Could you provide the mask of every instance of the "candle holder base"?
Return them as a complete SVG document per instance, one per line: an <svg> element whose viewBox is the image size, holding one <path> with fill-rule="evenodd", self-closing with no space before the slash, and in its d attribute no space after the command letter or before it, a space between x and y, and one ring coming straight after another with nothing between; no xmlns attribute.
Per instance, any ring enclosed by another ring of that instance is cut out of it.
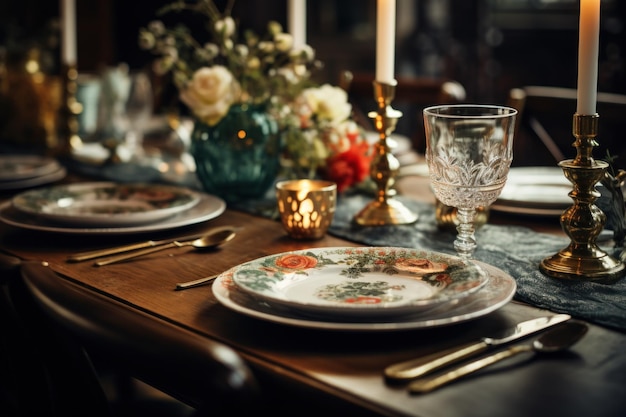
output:
<svg viewBox="0 0 626 417"><path fill-rule="evenodd" d="M569 194L575 203L561 214L560 220L563 231L572 239L568 246L554 255L543 260L538 267L546 275L554 278L611 283L622 277L626 271L624 263L612 257L597 246L596 240L603 228L607 216L593 203L601 194L594 188L603 176L608 165L606 162L595 161L592 156L593 147L597 145L596 138L599 115L584 115L574 114L573 133L576 138L574 145L578 151L575 159L563 161L559 164L568 180L573 184L573 190Z"/></svg>
<svg viewBox="0 0 626 417"><path fill-rule="evenodd" d="M602 283L611 283L616 281L622 277L624 272L624 267L623 263L613 258L601 250L594 248L587 248L582 251L569 247L559 252L551 257L544 259L540 265L540 270L545 274L551 277L555 278L571 280L585 280Z"/></svg>
<svg viewBox="0 0 626 417"><path fill-rule="evenodd" d="M387 84L374 81L374 93L378 106L378 110L370 112L368 116L374 120L374 124L380 135L379 141L376 145L376 154L371 166L371 177L377 186L377 198L371 202L354 217L354 223L363 226L376 226L406 224L414 223L418 218L417 214L412 212L400 202L393 199L395 191L391 189L399 168L399 162L391 152L387 140L389 135L395 128L398 119L402 116L401 112L392 108L390 104L394 97L396 84Z"/></svg>
<svg viewBox="0 0 626 417"><path fill-rule="evenodd" d="M354 220L358 224L362 226L370 226L393 225L414 223L419 217L398 201L393 199L388 199L380 201L377 200L370 203L358 213Z"/></svg>

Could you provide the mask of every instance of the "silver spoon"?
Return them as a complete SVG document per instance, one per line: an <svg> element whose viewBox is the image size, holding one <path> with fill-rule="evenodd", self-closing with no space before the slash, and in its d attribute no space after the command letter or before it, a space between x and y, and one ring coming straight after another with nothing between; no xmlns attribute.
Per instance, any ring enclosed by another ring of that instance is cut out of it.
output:
<svg viewBox="0 0 626 417"><path fill-rule="evenodd" d="M216 228L209 233L194 240L182 241L175 241L169 244L120 255L101 260L94 263L95 266L102 266L111 264L167 249L170 248L190 246L194 247L195 249L204 250L216 247L233 239L236 235L236 231L228 226L224 228Z"/></svg>
<svg viewBox="0 0 626 417"><path fill-rule="evenodd" d="M568 321L549 331L542 335L531 344L518 345L510 347L502 351L455 368L443 374L432 377L427 377L419 379L411 383L408 388L410 393L424 393L429 392L439 387L505 359L524 352L547 353L551 353L566 349L575 343L584 336L588 328L586 324L576 321Z"/></svg>

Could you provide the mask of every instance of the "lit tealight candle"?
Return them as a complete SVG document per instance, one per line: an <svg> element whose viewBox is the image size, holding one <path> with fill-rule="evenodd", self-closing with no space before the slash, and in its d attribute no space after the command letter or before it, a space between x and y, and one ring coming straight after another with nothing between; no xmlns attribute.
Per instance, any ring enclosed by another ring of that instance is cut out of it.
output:
<svg viewBox="0 0 626 417"><path fill-rule="evenodd" d="M394 70L395 52L395 34L396 12L396 0L377 0L377 23L376 52L376 81L387 84L395 84Z"/></svg>
<svg viewBox="0 0 626 417"><path fill-rule="evenodd" d="M578 62L577 113L581 115L592 115L596 113L597 90L598 68L599 44L600 10L600 0L581 0L580 5L579 50Z"/></svg>
<svg viewBox="0 0 626 417"><path fill-rule="evenodd" d="M299 239L318 239L324 236L333 219L336 203L336 183L328 181L316 180L288 180L277 183L276 188L277 203L281 217L282 224L289 236Z"/></svg>

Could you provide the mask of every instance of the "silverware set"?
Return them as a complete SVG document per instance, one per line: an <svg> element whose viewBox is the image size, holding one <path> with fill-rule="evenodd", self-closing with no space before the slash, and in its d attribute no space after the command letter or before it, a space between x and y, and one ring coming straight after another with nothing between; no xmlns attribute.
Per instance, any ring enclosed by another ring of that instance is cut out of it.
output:
<svg viewBox="0 0 626 417"><path fill-rule="evenodd" d="M199 250L205 250L217 247L233 239L240 228L232 226L224 226L211 229L207 233L203 234L185 236L174 240L152 240L104 249L79 253L72 255L67 258L67 262L81 262L95 259L94 266L104 266L135 258L167 249L174 248L179 248L189 246ZM180 290L197 287L211 282L219 275L215 275L186 282L178 283L175 290Z"/></svg>
<svg viewBox="0 0 626 417"><path fill-rule="evenodd" d="M587 325L581 322L570 320L570 316L566 314L559 314L530 320L518 324L513 328L496 337L486 337L476 342L453 348L415 359L391 365L384 370L385 377L391 382L410 382L407 387L410 393L419 394L429 392L446 384L510 357L526 352L545 353L557 352L570 347L586 334ZM531 344L511 345L517 341L538 333L547 330ZM495 351L486 356L480 357L484 352ZM459 365L455 364L472 358L476 358ZM503 350L497 349L504 346ZM444 369L439 373L435 372Z"/></svg>

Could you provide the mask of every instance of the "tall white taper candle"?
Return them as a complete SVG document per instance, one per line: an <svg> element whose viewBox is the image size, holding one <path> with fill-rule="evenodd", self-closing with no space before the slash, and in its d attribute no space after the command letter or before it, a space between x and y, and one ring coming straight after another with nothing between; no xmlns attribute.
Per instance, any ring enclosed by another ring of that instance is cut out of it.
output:
<svg viewBox="0 0 626 417"><path fill-rule="evenodd" d="M600 7L600 0L581 0L580 5L579 50L578 62L577 113L583 115L591 115L596 113L598 69L599 47Z"/></svg>
<svg viewBox="0 0 626 417"><path fill-rule="evenodd" d="M293 37L294 43L294 47L297 48L304 46L306 43L306 0L288 0L288 31Z"/></svg>
<svg viewBox="0 0 626 417"><path fill-rule="evenodd" d="M396 12L396 0L377 0L377 19L376 54L376 81L383 83L392 84L395 80L394 71L395 49L395 34Z"/></svg>
<svg viewBox="0 0 626 417"><path fill-rule="evenodd" d="M60 0L60 7L62 39L61 46L62 63L68 65L76 65L77 61L77 53L76 38L77 34L76 29L76 7L75 0Z"/></svg>

